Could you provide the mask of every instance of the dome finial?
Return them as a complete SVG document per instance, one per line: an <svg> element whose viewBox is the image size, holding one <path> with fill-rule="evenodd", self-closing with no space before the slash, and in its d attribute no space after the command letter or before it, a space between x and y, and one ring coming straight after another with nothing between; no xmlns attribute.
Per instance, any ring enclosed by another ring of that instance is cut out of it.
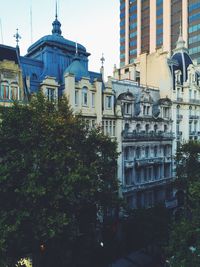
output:
<svg viewBox="0 0 200 267"><path fill-rule="evenodd" d="M52 34L57 35L61 35L62 31L61 30L61 23L58 21L57 16L58 18L57 5L57 1L56 1L55 20L52 24L53 28L52 30Z"/></svg>
<svg viewBox="0 0 200 267"><path fill-rule="evenodd" d="M55 15L56 21L58 16L57 13L57 0L56 2L56 11Z"/></svg>
<svg viewBox="0 0 200 267"><path fill-rule="evenodd" d="M182 20L180 15L180 22L179 31L179 35L178 40L176 44L176 49L180 48L184 48L185 46L185 41L183 40L182 31Z"/></svg>

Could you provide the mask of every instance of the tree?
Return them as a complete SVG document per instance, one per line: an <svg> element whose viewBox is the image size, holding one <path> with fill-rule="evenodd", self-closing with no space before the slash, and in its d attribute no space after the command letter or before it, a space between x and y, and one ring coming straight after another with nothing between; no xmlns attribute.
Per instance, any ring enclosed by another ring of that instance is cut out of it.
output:
<svg viewBox="0 0 200 267"><path fill-rule="evenodd" d="M72 111L69 107L66 99L62 99L57 103L52 103L46 100L42 94L33 97L29 105L20 105L16 103L10 108L1 108L0 141L0 266L14 266L17 260L31 253L36 256L36 261L49 256L52 260L61 257L64 263L66 254L67 246L81 235L95 229L97 207L106 210L111 208L116 204L118 184L116 177L116 160L118 155L116 151L117 143L101 133L99 129L89 130L83 122L80 117L74 116Z"/></svg>
<svg viewBox="0 0 200 267"><path fill-rule="evenodd" d="M173 223L171 228L169 240L169 244L167 248L167 253L170 259L171 265L173 267L187 267L191 266L195 267L200 266L200 198L200 143L197 141L190 141L190 142L183 144L177 152L177 174L176 185L178 190L182 190L185 196L185 200L182 206L178 208L177 212L179 215Z"/></svg>

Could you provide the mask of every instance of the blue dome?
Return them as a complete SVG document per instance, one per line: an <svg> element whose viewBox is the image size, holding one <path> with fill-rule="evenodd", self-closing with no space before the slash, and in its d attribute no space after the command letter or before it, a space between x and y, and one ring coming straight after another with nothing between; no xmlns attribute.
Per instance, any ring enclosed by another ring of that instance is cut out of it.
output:
<svg viewBox="0 0 200 267"><path fill-rule="evenodd" d="M51 34L53 35L47 35L41 38L28 48L28 54L30 54L34 52L40 48L42 46L46 45L55 46L63 49L64 50L75 52L76 48L76 43L72 41L66 39L60 35L56 34ZM81 52L85 54L86 52L86 48L83 46L79 44L78 45L78 50L80 54ZM87 53L88 55L90 54L88 53Z"/></svg>
<svg viewBox="0 0 200 267"><path fill-rule="evenodd" d="M76 56L73 61L67 68L64 73L65 74L67 73L74 74L76 80L80 80L83 77L87 77L89 78L90 76L88 71L85 67L80 61L79 57Z"/></svg>
<svg viewBox="0 0 200 267"><path fill-rule="evenodd" d="M188 53L184 52L178 52L176 53L172 56L172 60L174 60L178 63L175 65L173 65L173 75L176 70L181 70L182 74L181 79L182 83L186 81L188 77L187 70L188 66L191 64L193 64L192 60L189 55Z"/></svg>

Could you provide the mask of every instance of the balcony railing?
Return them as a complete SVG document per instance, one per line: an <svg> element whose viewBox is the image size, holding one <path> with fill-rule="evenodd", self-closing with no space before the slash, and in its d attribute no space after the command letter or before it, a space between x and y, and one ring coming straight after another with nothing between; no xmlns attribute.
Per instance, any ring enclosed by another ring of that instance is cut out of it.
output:
<svg viewBox="0 0 200 267"><path fill-rule="evenodd" d="M144 166L150 165L161 164L164 162L164 158L162 157L156 157L152 158L145 158L135 159L135 164L136 168L138 168Z"/></svg>
<svg viewBox="0 0 200 267"><path fill-rule="evenodd" d="M199 119L199 116L198 115L189 115L189 119L197 119L195 120Z"/></svg>
<svg viewBox="0 0 200 267"><path fill-rule="evenodd" d="M135 164L136 163L132 160L125 160L124 162L125 168L133 168Z"/></svg>
<svg viewBox="0 0 200 267"><path fill-rule="evenodd" d="M177 101L179 102L183 102L183 98L181 97L177 97Z"/></svg>
<svg viewBox="0 0 200 267"><path fill-rule="evenodd" d="M194 131L190 131L189 134L191 136L195 136L200 135L198 133L200 132Z"/></svg>
<svg viewBox="0 0 200 267"><path fill-rule="evenodd" d="M143 140L172 140L174 138L174 134L171 132L161 132L163 131L155 132L138 132L132 131L134 132L129 132L123 131L122 134L123 138L126 139Z"/></svg>
<svg viewBox="0 0 200 267"><path fill-rule="evenodd" d="M173 177L167 177L163 178L155 180L156 179L149 181L139 183L141 184L126 185L122 186L122 192L125 194L131 192L138 191L151 188L153 187L162 186L170 183L175 180L174 179Z"/></svg>
<svg viewBox="0 0 200 267"><path fill-rule="evenodd" d="M199 104L200 104L200 100L198 99L191 99L190 97L189 101L190 103Z"/></svg>

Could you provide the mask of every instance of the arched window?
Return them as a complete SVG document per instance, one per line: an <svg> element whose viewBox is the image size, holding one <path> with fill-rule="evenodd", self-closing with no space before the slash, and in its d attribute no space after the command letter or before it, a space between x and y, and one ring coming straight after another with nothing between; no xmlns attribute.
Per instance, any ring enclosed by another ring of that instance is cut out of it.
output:
<svg viewBox="0 0 200 267"><path fill-rule="evenodd" d="M10 93L10 99L14 100L18 100L18 86L15 84L11 84Z"/></svg>
<svg viewBox="0 0 200 267"><path fill-rule="evenodd" d="M154 146L154 157L157 157L158 151L158 150L157 146Z"/></svg>
<svg viewBox="0 0 200 267"><path fill-rule="evenodd" d="M139 159L141 155L141 151L140 147L137 147L136 150L136 158Z"/></svg>
<svg viewBox="0 0 200 267"><path fill-rule="evenodd" d="M145 148L145 157L148 158L149 156L149 149L150 151L149 146L148 146L146 147Z"/></svg>
<svg viewBox="0 0 200 267"><path fill-rule="evenodd" d="M149 132L149 128L150 128L149 124L146 124L145 127L146 134L147 133Z"/></svg>
<svg viewBox="0 0 200 267"><path fill-rule="evenodd" d="M154 132L157 132L158 126L156 123L154 126Z"/></svg>
<svg viewBox="0 0 200 267"><path fill-rule="evenodd" d="M125 131L128 132L129 128L129 123L125 123Z"/></svg>
<svg viewBox="0 0 200 267"><path fill-rule="evenodd" d="M0 94L0 98L3 99L9 99L10 96L9 91L9 87L8 82L3 82L1 83Z"/></svg>
<svg viewBox="0 0 200 267"><path fill-rule="evenodd" d="M139 132L141 127L140 128L140 124L137 124L136 127L136 131Z"/></svg>
<svg viewBox="0 0 200 267"><path fill-rule="evenodd" d="M84 86L82 89L82 104L83 106L87 106L88 104L88 88Z"/></svg>

